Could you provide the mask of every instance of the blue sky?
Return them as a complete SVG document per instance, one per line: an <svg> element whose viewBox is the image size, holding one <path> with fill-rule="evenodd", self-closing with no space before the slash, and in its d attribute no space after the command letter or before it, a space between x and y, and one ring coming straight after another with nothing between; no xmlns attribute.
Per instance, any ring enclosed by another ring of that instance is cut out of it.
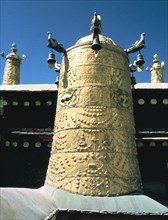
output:
<svg viewBox="0 0 168 220"><path fill-rule="evenodd" d="M139 38L141 33L145 32L146 36L146 48L141 51L146 62L144 66L145 68L151 64L153 59L153 55L157 53L159 55L160 61L164 61L166 65L166 69L164 72L164 80L168 83L168 71L167 67L168 61L168 0L147 0L141 1L129 0L107 1L103 0L63 1L51 0L29 1L15 1L1 0L0 16L0 52L4 52L6 56L10 51L12 43L17 43L18 55L26 54L26 58L21 65L21 84L51 84L55 82L56 74L53 69L49 69L46 61L50 50L47 46L47 32L50 31L53 33L53 37L66 48L73 46L80 38L90 34L90 20L96 10L101 15L102 21L102 35L109 37L119 46L123 48L127 48ZM142 73L135 73L137 82L150 82L150 72L143 71ZM1 56L0 61L0 82L2 83L5 61ZM136 59L137 53L129 55L131 63ZM61 54L55 53L57 61L61 63Z"/></svg>

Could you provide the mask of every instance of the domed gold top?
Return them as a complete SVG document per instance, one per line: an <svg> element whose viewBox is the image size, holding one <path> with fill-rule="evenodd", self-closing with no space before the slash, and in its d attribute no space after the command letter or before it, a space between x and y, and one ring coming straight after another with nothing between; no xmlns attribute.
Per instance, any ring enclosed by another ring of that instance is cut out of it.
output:
<svg viewBox="0 0 168 220"><path fill-rule="evenodd" d="M99 35L100 44L101 43L102 43L106 45L107 47L108 45L111 46L115 45L116 46L115 42L110 38L107 37L102 35ZM94 41L93 40L93 34L86 36L81 38L77 41L75 45L85 44L86 43Z"/></svg>

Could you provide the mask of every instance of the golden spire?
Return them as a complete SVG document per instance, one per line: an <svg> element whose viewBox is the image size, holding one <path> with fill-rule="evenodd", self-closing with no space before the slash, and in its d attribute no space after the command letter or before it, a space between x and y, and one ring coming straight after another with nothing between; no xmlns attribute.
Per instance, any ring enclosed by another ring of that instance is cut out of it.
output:
<svg viewBox="0 0 168 220"><path fill-rule="evenodd" d="M160 65L159 63L159 58L157 54L155 54L153 58L154 58L153 63L153 65L149 65L152 67L148 68L147 66L146 70L150 72L151 72L151 83L163 83L163 70L165 69L165 65L163 61L162 61Z"/></svg>
<svg viewBox="0 0 168 220"><path fill-rule="evenodd" d="M16 55L17 49L16 45L17 44L13 43L11 49L11 53L9 53L6 57L5 55L2 51L1 56L5 58L6 58L6 62L4 70L3 85L8 85L19 84L20 82L20 68L21 60L23 60L27 57L24 55L23 54L21 59L17 54Z"/></svg>
<svg viewBox="0 0 168 220"><path fill-rule="evenodd" d="M52 148L45 184L49 184L71 192L85 195L102 196L110 196L126 194L134 192L141 191L141 180L137 157L137 152L135 144L135 133L133 111L132 96L130 82L130 74L128 57L124 50L115 45L112 40L101 35L100 36L101 49L97 53L95 57L95 51L91 48L92 44L92 36L86 37L78 41L76 45L66 50L63 57L60 71L59 84L58 99Z"/></svg>

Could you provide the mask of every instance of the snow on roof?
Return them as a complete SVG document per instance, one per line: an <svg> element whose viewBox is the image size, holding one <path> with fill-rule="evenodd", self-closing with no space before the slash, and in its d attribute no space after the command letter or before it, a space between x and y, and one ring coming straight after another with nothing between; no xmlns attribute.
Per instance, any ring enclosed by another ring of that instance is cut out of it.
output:
<svg viewBox="0 0 168 220"><path fill-rule="evenodd" d="M21 84L17 85L1 85L0 88L1 91L57 91L58 89L57 85L53 84Z"/></svg>

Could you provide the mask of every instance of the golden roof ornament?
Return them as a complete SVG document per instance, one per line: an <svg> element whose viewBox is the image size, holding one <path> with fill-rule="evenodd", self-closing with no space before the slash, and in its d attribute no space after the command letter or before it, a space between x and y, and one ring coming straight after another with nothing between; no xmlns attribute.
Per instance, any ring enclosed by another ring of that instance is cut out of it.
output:
<svg viewBox="0 0 168 220"><path fill-rule="evenodd" d="M62 49L63 56L60 68L58 95L54 132L52 147L45 184L54 186L70 192L84 195L99 196L113 196L133 193L142 191L141 180L137 157L137 152L135 142L135 134L130 76L129 60L126 51L114 44L112 40L101 35L99 35L101 31L100 19L96 12L92 21L92 35L80 39L75 45L67 49ZM50 36L49 41L52 50L56 45Z"/></svg>
<svg viewBox="0 0 168 220"><path fill-rule="evenodd" d="M134 66L130 67L127 54L124 50L112 44L106 44L100 40L101 48L96 52L92 46L93 40L81 43L65 50L65 49L50 38L51 46L55 47L56 51L63 53L62 61L60 68L59 86L55 124L51 155L49 163L45 185L37 189L17 188L12 188L6 187L1 189L1 201L2 209L1 213L2 219L72 219L75 215L79 219L87 219L96 218L101 219L122 218L135 218L142 215L145 218L153 219L153 216L166 219L168 213L167 208L151 199L141 193L141 181L135 144L135 132L129 71L134 72ZM55 63L52 55L47 62ZM1 103L3 108L4 103L2 98Z"/></svg>
<svg viewBox="0 0 168 220"><path fill-rule="evenodd" d="M1 54L1 56L5 58L6 60L4 71L3 83L1 84L5 85L9 85L18 84L20 83L20 67L21 61L25 59L27 57L24 55L23 54L21 58L16 54L17 50L16 44L14 43L13 42L11 49L11 53L9 53L6 57L3 51Z"/></svg>
<svg viewBox="0 0 168 220"><path fill-rule="evenodd" d="M151 83L162 83L164 82L163 77L163 72L165 68L165 64L163 60L160 65L159 62L159 58L157 54L155 54L153 58L154 58L153 61L153 65L150 65L150 68L148 67L145 69L149 72L151 72Z"/></svg>

